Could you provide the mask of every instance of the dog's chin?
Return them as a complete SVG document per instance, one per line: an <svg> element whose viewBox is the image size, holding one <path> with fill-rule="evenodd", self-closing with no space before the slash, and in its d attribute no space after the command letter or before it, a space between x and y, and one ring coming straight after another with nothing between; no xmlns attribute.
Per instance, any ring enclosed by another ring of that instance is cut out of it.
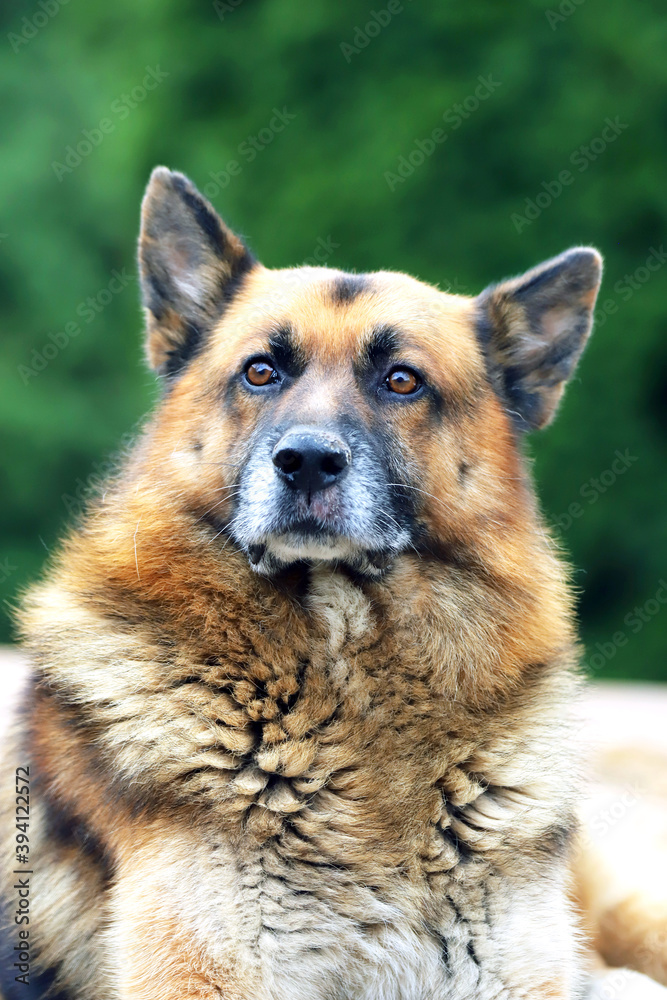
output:
<svg viewBox="0 0 667 1000"><path fill-rule="evenodd" d="M257 573L268 576L276 575L296 564L343 566L361 575L376 578L382 576L390 566L397 553L387 549L371 550L362 548L351 539L335 535L292 532L266 537L263 541L248 545L246 550L250 565Z"/></svg>

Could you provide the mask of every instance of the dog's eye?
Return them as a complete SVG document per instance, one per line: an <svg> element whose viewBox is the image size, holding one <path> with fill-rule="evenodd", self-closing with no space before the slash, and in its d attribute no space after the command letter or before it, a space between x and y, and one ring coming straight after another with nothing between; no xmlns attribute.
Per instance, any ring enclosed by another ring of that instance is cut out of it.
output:
<svg viewBox="0 0 667 1000"><path fill-rule="evenodd" d="M385 380L385 384L390 391L403 395L415 393L421 387L422 382L418 375L410 369L406 368L397 367L388 374Z"/></svg>
<svg viewBox="0 0 667 1000"><path fill-rule="evenodd" d="M251 385L261 387L278 381L279 377L278 373L268 361L258 360L247 365L245 372L245 378Z"/></svg>

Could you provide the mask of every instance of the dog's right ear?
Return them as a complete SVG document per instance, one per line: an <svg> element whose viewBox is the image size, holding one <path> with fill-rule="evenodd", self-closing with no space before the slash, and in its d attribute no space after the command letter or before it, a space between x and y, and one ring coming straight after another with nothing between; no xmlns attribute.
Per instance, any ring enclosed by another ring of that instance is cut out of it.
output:
<svg viewBox="0 0 667 1000"><path fill-rule="evenodd" d="M177 374L197 351L206 332L213 327L245 275L256 263L241 240L226 227L214 209L183 174L158 166L152 172L142 204L139 263L143 303L146 311L147 327L146 353L150 364L160 374L170 376Z"/></svg>

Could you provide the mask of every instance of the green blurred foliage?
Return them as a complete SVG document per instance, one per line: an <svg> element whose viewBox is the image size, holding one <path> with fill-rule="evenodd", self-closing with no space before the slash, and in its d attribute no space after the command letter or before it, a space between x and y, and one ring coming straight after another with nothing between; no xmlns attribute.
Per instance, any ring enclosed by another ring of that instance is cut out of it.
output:
<svg viewBox="0 0 667 1000"><path fill-rule="evenodd" d="M0 386L4 495L0 564L0 587L6 608L39 568L78 499L155 398L154 381L143 365L134 257L139 201L151 167L160 162L189 173L268 266L290 266L314 254L319 239L336 244L326 263L340 268L404 270L454 291L470 293L576 243L594 243L607 257L599 327L554 427L528 442L548 519L557 523L574 566L589 664L601 675L667 680L664 645L667 607L651 602L667 572L665 422L667 411L666 267L640 272L653 247L662 253L667 217L667 16L660 0L566 0L562 3L481 0L468 4L423 4L378 4L288 0L118 0L114 3L5 2L0 12L0 114L4 147L1 169L0 307L3 361ZM386 177L440 126L448 136L407 178L389 183ZM268 127L276 107L296 117L251 159L242 144ZM55 166L106 118L112 126L68 173ZM493 93L470 111L479 76L495 80ZM625 126L612 141L599 140L608 117ZM113 271L133 275L123 289L107 294ZM610 472L617 449L634 459L621 474ZM166 76L141 97L147 67ZM234 158L243 168L226 183L221 173ZM574 178L555 196L558 174L565 169ZM632 609L650 601L639 628ZM79 332L65 341L62 332L74 322ZM524 225L512 216L537 216Z"/></svg>

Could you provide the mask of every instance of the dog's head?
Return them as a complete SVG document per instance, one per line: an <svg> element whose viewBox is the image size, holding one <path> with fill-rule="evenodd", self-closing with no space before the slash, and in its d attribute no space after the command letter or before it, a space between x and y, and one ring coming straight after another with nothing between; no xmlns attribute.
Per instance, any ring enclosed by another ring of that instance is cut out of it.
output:
<svg viewBox="0 0 667 1000"><path fill-rule="evenodd" d="M402 274L382 272L358 276L316 266L274 271L260 266L185 176L158 167L153 173L143 205L140 265L148 327L147 354L167 387L153 433L164 459L160 476L204 530L232 538L258 572L272 573L301 560L339 561L365 574L379 574L405 550L431 551L473 542L477 532L505 532L528 497L516 446L522 432L548 424L588 337L601 270L600 255L588 248L572 249L518 278L493 286L474 299L445 293Z"/></svg>

